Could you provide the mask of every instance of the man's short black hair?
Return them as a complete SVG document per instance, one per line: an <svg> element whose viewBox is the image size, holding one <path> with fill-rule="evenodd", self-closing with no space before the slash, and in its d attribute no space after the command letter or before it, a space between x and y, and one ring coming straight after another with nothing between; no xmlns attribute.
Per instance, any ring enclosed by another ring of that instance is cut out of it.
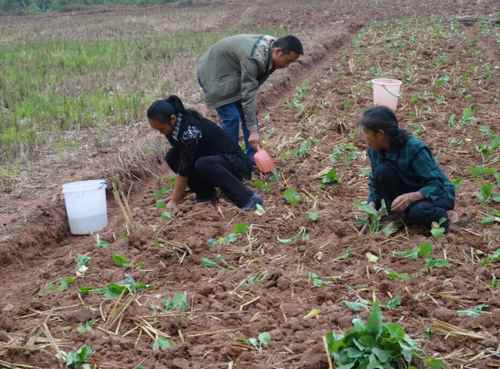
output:
<svg viewBox="0 0 500 369"><path fill-rule="evenodd" d="M276 40L273 44L273 48L278 48L282 49L285 54L289 54L290 52L294 52L298 54L299 55L303 55L304 53L302 44L300 40L296 37L292 35L288 35L288 36L283 37Z"/></svg>

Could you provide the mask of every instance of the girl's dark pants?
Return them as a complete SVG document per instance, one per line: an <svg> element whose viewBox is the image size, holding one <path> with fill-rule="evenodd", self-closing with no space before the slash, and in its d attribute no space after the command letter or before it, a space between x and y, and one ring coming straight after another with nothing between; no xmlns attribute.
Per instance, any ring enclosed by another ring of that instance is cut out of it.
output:
<svg viewBox="0 0 500 369"><path fill-rule="evenodd" d="M385 161L376 167L373 177L373 181L377 191L385 201L389 212L390 207L395 198L403 194L413 192L419 191L420 187L416 184L403 177L395 164L389 161ZM454 209L454 201L446 198L441 198L436 200L425 199L412 204L405 210L403 218L407 224L421 225L429 228L433 222L438 222L443 218L447 220L443 225L448 231L448 220L447 211ZM382 204L375 204L378 209Z"/></svg>
<svg viewBox="0 0 500 369"><path fill-rule="evenodd" d="M237 172L233 164L228 160L226 155L214 155L198 158L194 164L194 169L192 173L188 178L188 186L194 192L199 200L206 200L214 198L216 195L215 187L219 187L226 196L235 204L240 208L246 206L254 193L241 182L242 177ZM170 149L167 154L165 159L170 168L176 173L178 172L179 163L180 159L178 150L174 149Z"/></svg>

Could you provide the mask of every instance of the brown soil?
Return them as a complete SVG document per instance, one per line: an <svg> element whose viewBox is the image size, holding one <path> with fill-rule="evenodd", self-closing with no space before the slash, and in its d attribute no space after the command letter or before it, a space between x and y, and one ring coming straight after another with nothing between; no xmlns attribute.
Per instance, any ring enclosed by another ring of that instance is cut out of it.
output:
<svg viewBox="0 0 500 369"><path fill-rule="evenodd" d="M434 242L434 257L447 257L452 267L421 273L424 262L391 257L393 249L405 250L429 239L421 230L410 229L389 239L381 235L364 235L357 232L353 202L366 197L366 179L359 174L368 163L362 154L349 166L341 167L342 183L324 191L315 176L331 163L328 158L335 144L346 142L360 111L371 103L369 93L356 98L351 109L342 104L365 72L345 62L357 56L350 39L359 31L359 21L327 24L342 14L345 18L368 20L358 11L352 12L346 3L339 4L337 15L331 7L322 12L312 6L294 7L286 14L250 6L248 11L263 24L290 21L299 15L303 27L314 26L324 32L308 35L312 51L302 63L270 81L261 97L261 111L270 113L270 123L263 127L266 145L277 159L284 180L271 184L271 192L264 194L267 212L262 216L240 212L222 199L217 208L188 200L172 223L161 220L152 194L170 173L153 159L144 171L137 168L134 177L122 182L124 190L133 183L129 203L139 231L124 238L124 221L117 205L109 198L110 224L101 237L111 243L109 249L97 249L95 237L70 237L61 200L57 196L23 204L33 210L21 232L0 242L1 273L4 282L0 287L0 357L7 362L29 364L39 368L64 368L54 355L59 348L68 352L88 343L96 352L91 361L101 368L134 368L141 363L147 368L196 369L249 368L328 369L321 338L327 331L348 329L355 314L343 307L342 300L371 299L374 294L383 302L399 294L403 302L399 308L383 311L387 319L400 322L430 354L447 356L451 367L487 368L499 364L493 353L499 345L500 305L498 290L488 287L493 274L500 278L499 266L481 267L477 260L497 248L500 241L499 225L486 228L478 223L487 208L478 205L473 195L478 187L465 168L481 161L472 144L450 150L448 137L485 141L479 130L449 128L446 116L426 120L423 138L429 143L449 175L464 177L457 205L461 220L443 240ZM110 326L109 317L115 303L96 294L79 296L78 287L99 287L122 280L127 273L152 287L137 296L118 323ZM490 96L499 77L495 75L490 85L471 90L478 103L478 118L498 132L498 95ZM75 255L91 255L89 271L64 293L43 293L48 283L75 273ZM408 2L402 1L388 8L391 14L430 13L455 14L452 2L420 2L410 11ZM436 332L428 340L423 332L437 319L483 334L485 339L445 337ZM175 347L162 351L152 351L152 339L135 327L141 317L172 338ZM158 315L153 306L162 306L162 299L186 290L190 305L187 313ZM410 96L425 89L431 82L428 75L418 75L415 83L408 86L399 111L404 126L412 122ZM236 223L253 224L250 234L229 246L208 247L207 240L229 234ZM286 148L296 148L297 133L320 140L306 160L281 156ZM300 114L286 104L297 86L307 78L312 90L304 102L305 112ZM271 332L272 344L260 353L241 341L265 331ZM30 352L25 348L31 336L45 337L44 324L58 343ZM296 208L286 205L280 193L288 185L300 190L306 200ZM449 90L444 94L449 104L441 110L460 116L466 104ZM475 319L458 317L457 310L488 303L488 312ZM465 46L458 41L450 43L451 66L457 61L471 65L470 57L459 52ZM276 240L294 235L300 227L306 227L310 239L285 246ZM419 276L406 282L388 280L383 268ZM111 256L114 252L128 256L134 266L127 270L114 266ZM314 289L308 279L309 271L334 281L328 286ZM227 264L225 268L205 269L201 263L203 257L215 259L220 254ZM309 223L303 214L316 204L322 218L316 223ZM85 335L76 333L77 326L90 319L95 320L94 329ZM265 273L262 281L253 285L241 283L255 273ZM433 50L422 50L421 64L426 65L433 56ZM322 311L317 318L303 319L313 307ZM367 261L366 252L380 256L377 266ZM492 65L499 65L498 53L486 56ZM361 48L375 47L367 37L361 39ZM484 36L480 41L493 48L496 41ZM350 248L352 257L333 261ZM101 174L106 174L106 161L101 159ZM230 3L229 9L241 9L241 5ZM63 179L83 177L76 172ZM468 5L471 12L485 10ZM371 11L375 19L383 16L376 11Z"/></svg>

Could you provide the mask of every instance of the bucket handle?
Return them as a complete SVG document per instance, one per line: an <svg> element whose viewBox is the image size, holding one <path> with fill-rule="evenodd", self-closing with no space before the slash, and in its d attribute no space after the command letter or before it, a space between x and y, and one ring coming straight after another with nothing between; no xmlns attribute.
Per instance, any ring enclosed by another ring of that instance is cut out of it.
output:
<svg viewBox="0 0 500 369"><path fill-rule="evenodd" d="M401 97L401 93L400 95L395 94L389 90L387 88L385 85L381 85L382 88L388 93L392 96L398 99Z"/></svg>

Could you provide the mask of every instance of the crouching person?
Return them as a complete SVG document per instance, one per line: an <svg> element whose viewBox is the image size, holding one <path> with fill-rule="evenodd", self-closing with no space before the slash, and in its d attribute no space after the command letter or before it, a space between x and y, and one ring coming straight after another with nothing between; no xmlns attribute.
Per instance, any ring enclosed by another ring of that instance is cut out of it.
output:
<svg viewBox="0 0 500 369"><path fill-rule="evenodd" d="M369 146L368 153L371 164L371 174L369 178L369 201L375 208L379 209L383 199L390 214L402 218L406 223L431 227L432 223L444 219L443 225L448 232L449 216L456 216L450 211L454 208L455 198L455 192L452 184L442 171L434 159L428 147L421 141L399 128L396 116L389 108L378 106L365 111L360 122L366 142Z"/></svg>
<svg viewBox="0 0 500 369"><path fill-rule="evenodd" d="M195 111L185 109L181 100L176 96L171 96L167 99L155 101L146 111L150 126L166 136L172 147L167 153L166 158L167 163L177 175L174 189L170 200L166 206L170 209L174 209L184 199L187 186L195 193L197 202L207 202L216 199L216 187L220 189L235 205L244 210L251 210L256 208L257 204L262 204L261 198L240 181L244 178L249 179L251 175L251 164L238 146L229 139L221 128Z"/></svg>

